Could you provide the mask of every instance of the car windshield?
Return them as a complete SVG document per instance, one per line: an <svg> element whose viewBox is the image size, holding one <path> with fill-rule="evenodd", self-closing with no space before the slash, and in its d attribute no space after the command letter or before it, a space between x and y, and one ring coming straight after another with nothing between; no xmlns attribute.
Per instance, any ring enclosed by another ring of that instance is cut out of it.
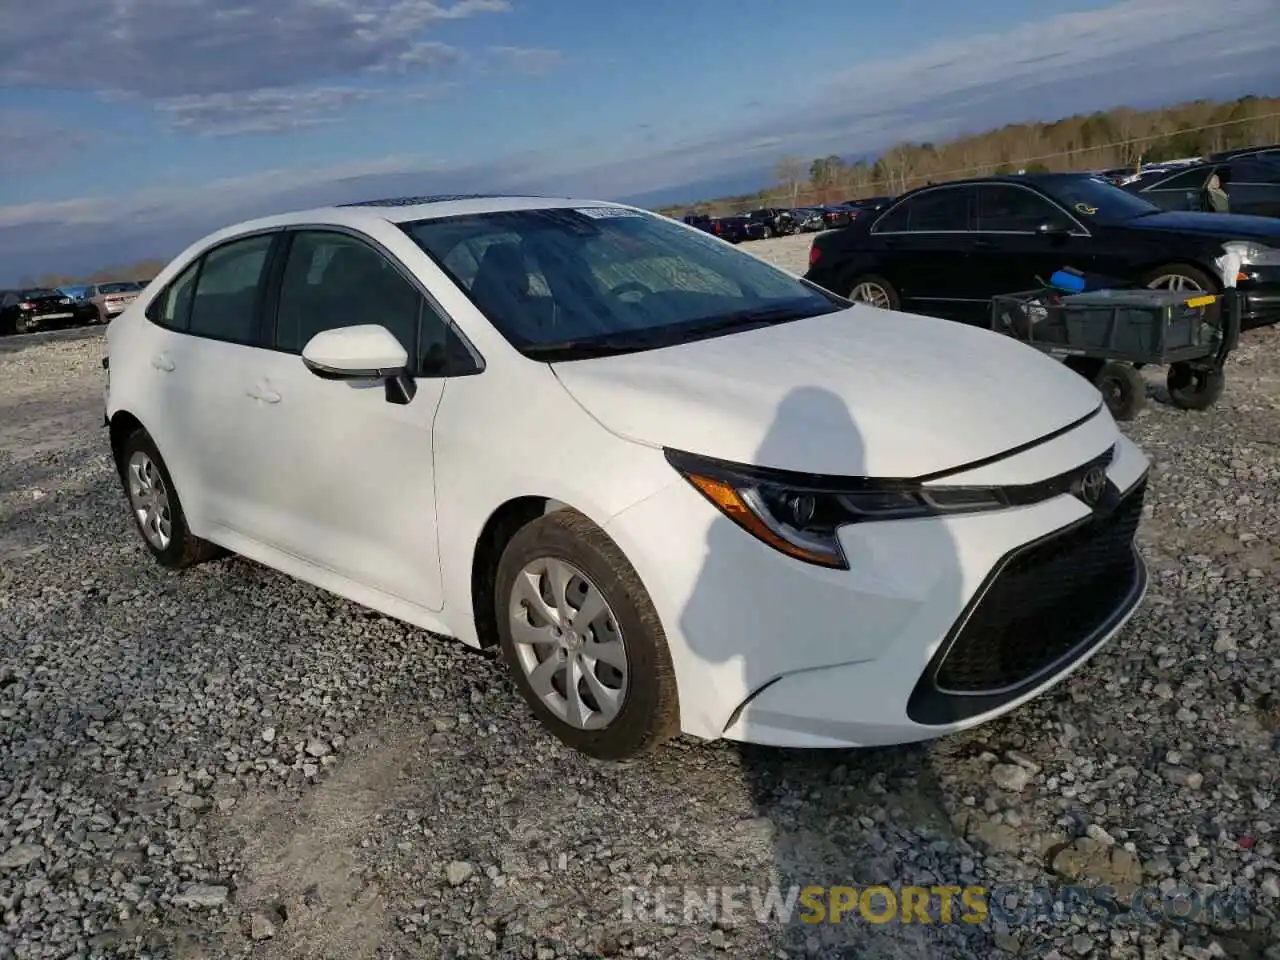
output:
<svg viewBox="0 0 1280 960"><path fill-rule="evenodd" d="M115 294L135 291L139 289L138 285L133 282L114 282L108 283L100 284L98 288L102 294Z"/></svg>
<svg viewBox="0 0 1280 960"><path fill-rule="evenodd" d="M847 306L843 301L709 235L643 212L607 206L586 206L575 209L544 209L458 216L407 223L402 228L443 268L510 343L527 356L550 362L663 347L732 331L835 312Z"/></svg>
<svg viewBox="0 0 1280 960"><path fill-rule="evenodd" d="M28 288L21 291L20 294L23 298L31 299L36 298L61 297L63 295L52 289L35 287L37 288Z"/></svg>
<svg viewBox="0 0 1280 960"><path fill-rule="evenodd" d="M1117 223L1160 212L1161 208L1100 178L1091 176L1043 180L1040 185L1048 194L1070 210L1086 224L1091 220L1106 223Z"/></svg>

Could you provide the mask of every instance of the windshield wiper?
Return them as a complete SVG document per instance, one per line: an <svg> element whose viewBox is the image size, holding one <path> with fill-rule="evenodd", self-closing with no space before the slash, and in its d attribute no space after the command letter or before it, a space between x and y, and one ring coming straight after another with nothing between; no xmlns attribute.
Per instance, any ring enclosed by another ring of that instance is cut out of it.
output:
<svg viewBox="0 0 1280 960"><path fill-rule="evenodd" d="M656 337L652 334L634 333L626 335L597 338L574 339L528 344L521 347L522 352L531 358L562 359L580 359L595 356L607 356L635 352L653 346L655 340L664 339Z"/></svg>
<svg viewBox="0 0 1280 960"><path fill-rule="evenodd" d="M748 330L837 311L838 307L832 303L829 309L794 306L750 309L723 315L675 329L669 327L635 330L604 337L591 337L525 345L521 349L528 357L535 358L584 359L590 357L617 355L678 344L733 330Z"/></svg>
<svg viewBox="0 0 1280 960"><path fill-rule="evenodd" d="M723 315L692 327L685 331L685 337L699 337L705 334L724 332L730 330L746 330L788 321L808 318L837 310L836 305L832 304L829 310L822 308L815 309L811 306L800 307L794 306L750 309Z"/></svg>

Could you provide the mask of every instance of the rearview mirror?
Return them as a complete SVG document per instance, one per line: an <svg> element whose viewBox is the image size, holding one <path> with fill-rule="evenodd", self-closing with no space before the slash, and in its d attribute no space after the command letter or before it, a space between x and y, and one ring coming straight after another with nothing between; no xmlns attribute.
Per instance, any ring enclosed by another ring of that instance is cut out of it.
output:
<svg viewBox="0 0 1280 960"><path fill-rule="evenodd" d="M322 379L353 381L383 380L386 384L386 397L389 402L407 404L416 392L414 380L408 374L408 354L399 340L383 325L369 324L325 330L312 337L302 350L302 361L311 372Z"/></svg>

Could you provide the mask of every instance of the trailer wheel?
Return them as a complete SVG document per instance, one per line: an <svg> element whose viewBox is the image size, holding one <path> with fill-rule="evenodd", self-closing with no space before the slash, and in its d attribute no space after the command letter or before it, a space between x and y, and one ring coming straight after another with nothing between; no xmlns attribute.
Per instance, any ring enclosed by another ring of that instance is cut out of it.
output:
<svg viewBox="0 0 1280 960"><path fill-rule="evenodd" d="M1167 373L1166 384L1171 402L1180 409L1191 410L1204 410L1215 404L1222 394L1225 386L1225 374L1221 369L1196 368L1182 361L1171 365Z"/></svg>
<svg viewBox="0 0 1280 960"><path fill-rule="evenodd" d="M1118 421L1133 420L1146 404L1146 384L1141 374L1130 365L1123 363L1110 361L1105 363L1094 379L1094 383L1101 393L1114 419Z"/></svg>

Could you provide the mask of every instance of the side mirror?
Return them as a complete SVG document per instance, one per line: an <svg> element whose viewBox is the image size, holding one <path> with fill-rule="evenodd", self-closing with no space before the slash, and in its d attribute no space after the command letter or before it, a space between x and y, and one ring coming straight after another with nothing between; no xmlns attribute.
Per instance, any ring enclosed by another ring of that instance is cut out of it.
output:
<svg viewBox="0 0 1280 960"><path fill-rule="evenodd" d="M302 349L302 362L314 374L321 379L355 381L385 380L387 401L406 405L417 391L414 381L408 374L408 355L402 344L388 329L380 325L369 324L325 330L315 335Z"/></svg>
<svg viewBox="0 0 1280 960"><path fill-rule="evenodd" d="M1035 229L1038 234L1054 237L1065 237L1070 234L1070 230L1063 225L1050 222L1043 222Z"/></svg>

